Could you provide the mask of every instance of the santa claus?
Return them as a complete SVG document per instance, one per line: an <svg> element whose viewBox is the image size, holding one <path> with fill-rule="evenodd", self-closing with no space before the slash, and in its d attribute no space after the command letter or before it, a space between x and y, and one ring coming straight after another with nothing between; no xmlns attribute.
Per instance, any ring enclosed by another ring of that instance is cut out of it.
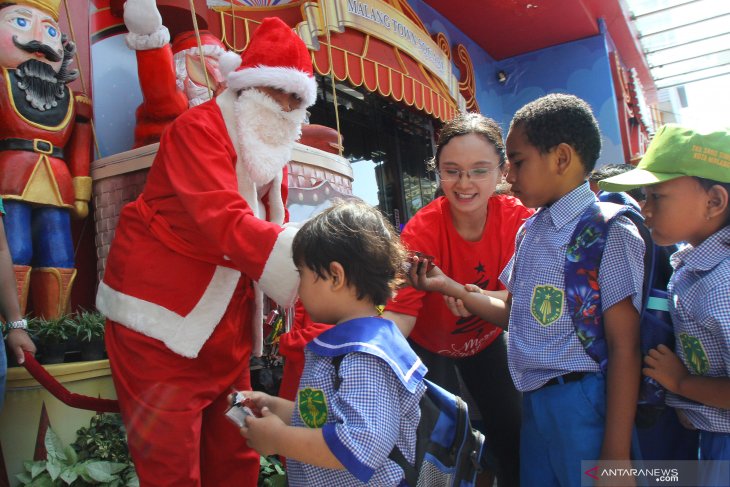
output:
<svg viewBox="0 0 730 487"><path fill-rule="evenodd" d="M248 364L251 353L260 353L263 292L284 307L293 304L299 280L289 252L295 229L287 226L285 168L309 106L315 102L316 92L310 53L292 30L278 18L268 18L258 27L242 57L229 52L221 58L221 70L229 86L216 98L191 109L177 118L164 133L141 197L123 208L97 297L97 306L108 318L106 341L114 380L132 454L142 485L217 486L231 483L256 486L259 456L247 447L235 427L224 418L229 391L250 389Z"/></svg>
<svg viewBox="0 0 730 487"><path fill-rule="evenodd" d="M124 22L129 32L125 39L129 48L135 51L138 69L138 74L143 101L136 111L135 147L157 142L166 127L189 107L198 105L212 98L224 89L224 80L218 66L220 56L227 51L221 41L207 30L197 32L190 30L178 33L170 45L170 31L162 22L162 17L154 0L127 0L124 5Z"/></svg>

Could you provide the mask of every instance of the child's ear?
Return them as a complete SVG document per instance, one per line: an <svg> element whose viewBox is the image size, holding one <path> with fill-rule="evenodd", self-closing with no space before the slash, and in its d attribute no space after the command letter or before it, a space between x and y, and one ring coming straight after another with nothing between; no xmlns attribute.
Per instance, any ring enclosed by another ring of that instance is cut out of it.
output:
<svg viewBox="0 0 730 487"><path fill-rule="evenodd" d="M342 265L336 261L332 261L329 266L329 276L331 281L331 285L333 290L338 290L345 286L346 286L346 277L344 269Z"/></svg>
<svg viewBox="0 0 730 487"><path fill-rule="evenodd" d="M715 184L707 191L708 195L707 207L707 219L709 220L714 217L726 214L729 202L729 196L726 188L719 184Z"/></svg>
<svg viewBox="0 0 730 487"><path fill-rule="evenodd" d="M571 164L577 162L574 152L573 148L569 144L565 143L559 143L554 149L554 156L556 157L557 169L559 174L563 174L567 171Z"/></svg>

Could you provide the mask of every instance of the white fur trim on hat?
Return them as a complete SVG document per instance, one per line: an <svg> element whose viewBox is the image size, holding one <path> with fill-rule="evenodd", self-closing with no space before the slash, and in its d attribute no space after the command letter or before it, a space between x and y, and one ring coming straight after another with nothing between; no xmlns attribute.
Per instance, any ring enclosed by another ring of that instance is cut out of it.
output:
<svg viewBox="0 0 730 487"><path fill-rule="evenodd" d="M277 88L289 93L294 93L298 95L302 98L303 104L307 107L312 105L316 100L316 81L305 72L291 68L271 66L257 66L257 67L238 70L233 72L228 75L228 88L235 90L261 86Z"/></svg>
<svg viewBox="0 0 730 487"><path fill-rule="evenodd" d="M231 51L227 51L219 56L219 70L223 77L226 78L236 69L241 65L242 61L241 55Z"/></svg>

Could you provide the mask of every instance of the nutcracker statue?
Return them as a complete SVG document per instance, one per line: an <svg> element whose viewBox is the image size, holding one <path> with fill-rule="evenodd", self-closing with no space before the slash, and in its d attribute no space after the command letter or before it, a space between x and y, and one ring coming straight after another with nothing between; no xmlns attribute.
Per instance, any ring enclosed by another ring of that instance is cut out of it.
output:
<svg viewBox="0 0 730 487"><path fill-rule="evenodd" d="M70 91L67 84L78 76L78 71L69 69L75 53L75 46L59 29L58 21L60 0L19 0L0 4L0 64L3 80L0 96L0 193L6 210L5 227L17 279L21 310L24 315L29 291L32 297L35 314L48 319L65 314L76 273L70 219L87 217L92 184L89 174L91 131L91 104L88 96Z"/></svg>

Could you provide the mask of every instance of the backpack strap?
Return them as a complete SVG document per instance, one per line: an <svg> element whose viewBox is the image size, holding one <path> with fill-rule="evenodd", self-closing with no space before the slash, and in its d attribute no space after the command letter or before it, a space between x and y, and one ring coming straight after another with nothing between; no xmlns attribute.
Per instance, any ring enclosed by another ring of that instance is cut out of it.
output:
<svg viewBox="0 0 730 487"><path fill-rule="evenodd" d="M418 472L414 466L410 464L398 447L395 444L388 457L388 458L397 464L403 470L406 481L410 487L416 487L418 480ZM332 361L335 371L335 377L333 381L333 386L335 390L338 390L342 380L339 374L339 368L346 354L343 354L332 357Z"/></svg>
<svg viewBox="0 0 730 487"><path fill-rule="evenodd" d="M608 227L615 217L634 212L629 207L608 203L592 203L582 214L567 247L564 271L566 301L571 318L575 326L577 336L587 354L598 363L602 372L607 372L608 354L603 325L601 298L598 275L608 232Z"/></svg>

